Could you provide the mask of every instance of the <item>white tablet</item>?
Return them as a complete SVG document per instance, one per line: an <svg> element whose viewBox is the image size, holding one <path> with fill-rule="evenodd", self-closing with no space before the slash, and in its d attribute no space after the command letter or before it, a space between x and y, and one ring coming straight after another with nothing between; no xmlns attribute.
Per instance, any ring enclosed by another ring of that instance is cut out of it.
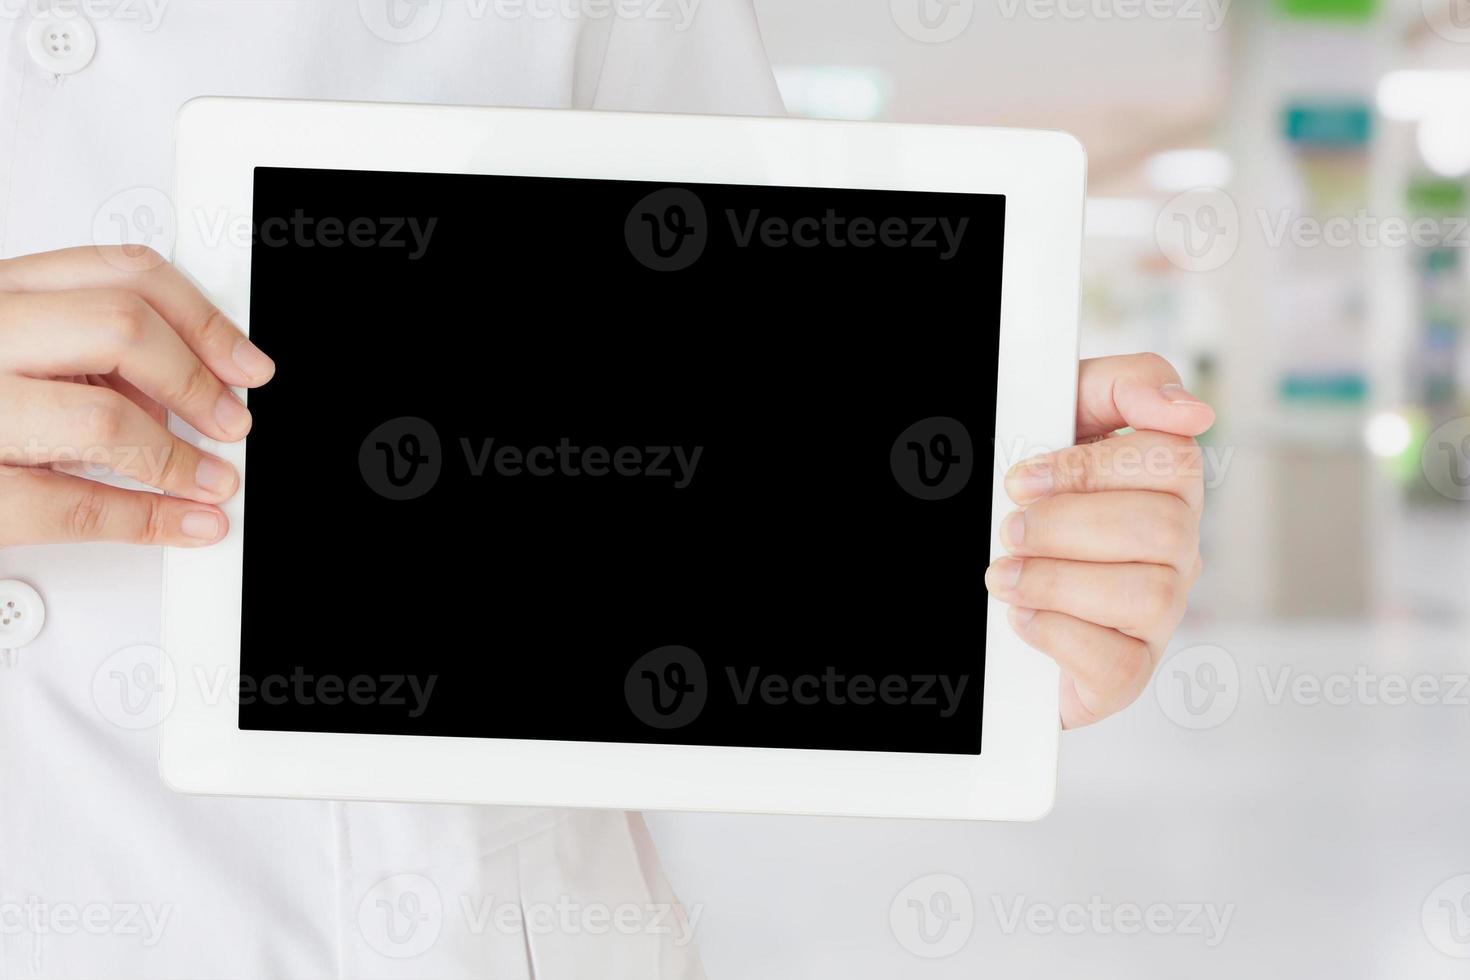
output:
<svg viewBox="0 0 1470 980"><path fill-rule="evenodd" d="M245 445L206 444L243 470L228 537L212 549L170 551L166 567L165 652L176 689L163 730L161 772L170 786L192 793L939 818L1040 818L1053 802L1058 734L1057 667L1016 639L982 583L1006 505L1000 475L1017 458L1072 442L1084 156L1075 140L1057 133L766 119L210 99L189 102L178 119L177 262L279 365L275 380L249 395L255 425Z"/></svg>

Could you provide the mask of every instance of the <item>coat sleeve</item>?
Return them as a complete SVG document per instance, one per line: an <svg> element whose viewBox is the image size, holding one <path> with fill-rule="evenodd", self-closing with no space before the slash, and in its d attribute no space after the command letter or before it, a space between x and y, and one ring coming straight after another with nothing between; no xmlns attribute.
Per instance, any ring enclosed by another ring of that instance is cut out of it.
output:
<svg viewBox="0 0 1470 980"><path fill-rule="evenodd" d="M579 107L592 109L746 115L781 115L785 113L750 0L607 0L608 15L590 24L578 47L575 101Z"/></svg>

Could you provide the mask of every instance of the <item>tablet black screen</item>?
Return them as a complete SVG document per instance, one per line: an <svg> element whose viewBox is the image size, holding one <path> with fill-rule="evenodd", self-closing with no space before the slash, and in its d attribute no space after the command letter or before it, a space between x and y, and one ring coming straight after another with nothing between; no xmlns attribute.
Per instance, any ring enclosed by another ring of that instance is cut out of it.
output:
<svg viewBox="0 0 1470 980"><path fill-rule="evenodd" d="M251 335L279 364L276 379L249 396L256 423L248 441L240 727L251 729L949 753L979 753L1004 197L942 193L260 168L255 171Z"/></svg>

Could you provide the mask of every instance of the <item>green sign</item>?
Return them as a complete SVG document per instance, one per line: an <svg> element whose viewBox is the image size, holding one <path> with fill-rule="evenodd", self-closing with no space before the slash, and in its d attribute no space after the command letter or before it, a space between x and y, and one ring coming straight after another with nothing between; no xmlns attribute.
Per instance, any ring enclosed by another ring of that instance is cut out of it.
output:
<svg viewBox="0 0 1470 980"><path fill-rule="evenodd" d="M1367 381L1362 375L1350 373L1337 375L1314 375L1288 374L1279 381L1278 392L1282 399L1294 402L1359 403L1365 400L1367 395Z"/></svg>
<svg viewBox="0 0 1470 980"><path fill-rule="evenodd" d="M1351 22L1364 22L1372 19L1377 12L1378 5L1377 0L1276 0L1276 7L1281 14L1289 19L1342 21Z"/></svg>
<svg viewBox="0 0 1470 980"><path fill-rule="evenodd" d="M1457 215L1466 211L1466 188L1464 182L1447 179L1421 179L1410 182L1406 190L1406 203L1414 215L1433 216Z"/></svg>
<svg viewBox="0 0 1470 980"><path fill-rule="evenodd" d="M1338 149L1356 149L1367 145L1372 133L1372 113L1367 105L1356 102L1301 104L1288 105L1284 111L1283 132L1292 143L1309 148Z"/></svg>

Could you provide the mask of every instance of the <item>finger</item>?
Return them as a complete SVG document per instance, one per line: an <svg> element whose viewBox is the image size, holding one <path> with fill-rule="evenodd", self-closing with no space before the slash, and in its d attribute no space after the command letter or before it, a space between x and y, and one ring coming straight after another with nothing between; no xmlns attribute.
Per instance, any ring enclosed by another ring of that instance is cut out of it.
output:
<svg viewBox="0 0 1470 980"><path fill-rule="evenodd" d="M985 583L993 597L1011 606L1064 613L1101 626L1114 628L1150 641L1167 637L1182 616L1184 591L1179 573L1164 565L1137 563L1102 564L1043 558L1002 558L993 563L985 574Z"/></svg>
<svg viewBox="0 0 1470 980"><path fill-rule="evenodd" d="M44 470L0 465L0 546L91 541L105 541L185 547L195 547L216 543L228 530L227 517L216 507L150 492L125 490L85 479Z"/></svg>
<svg viewBox="0 0 1470 980"><path fill-rule="evenodd" d="M134 293L115 289L0 295L0 371L47 376L74 374L107 375L115 373L154 401L174 411L203 434L229 442L244 437L250 426L250 414L239 399L216 377L153 308Z"/></svg>
<svg viewBox="0 0 1470 980"><path fill-rule="evenodd" d="M1061 450L1018 463L1005 476L1006 493L1017 504L1024 507L1044 497L1072 493L1088 494L1108 491L1139 490L1173 494L1197 511L1203 507L1203 455L1193 438L1152 431L1139 431Z"/></svg>
<svg viewBox="0 0 1470 980"><path fill-rule="evenodd" d="M174 436L137 405L112 389L19 377L0 377L0 463L28 466L71 461L109 470L194 501L218 502L230 497L238 487L239 479L231 464L204 453Z"/></svg>
<svg viewBox="0 0 1470 980"><path fill-rule="evenodd" d="M1136 562L1169 565L1181 572L1191 572L1198 557L1199 518L1178 496L1148 491L1120 491L1101 494L1066 494L1043 498L1024 509L1012 512L1001 522L999 534L1003 547L1017 557L1047 557L1099 563Z"/></svg>
<svg viewBox="0 0 1470 980"><path fill-rule="evenodd" d="M1079 367L1077 434L1079 439L1103 435L1125 427L1154 430L1192 437L1206 431L1214 421L1214 411L1182 387L1179 376L1167 360L1155 354L1135 354L1082 360Z"/></svg>
<svg viewBox="0 0 1470 980"><path fill-rule="evenodd" d="M114 373L110 375L88 375L85 383L103 387L109 387L123 395L143 409L148 416L166 427L168 423L168 410L155 401L129 382Z"/></svg>
<svg viewBox="0 0 1470 980"><path fill-rule="evenodd" d="M1145 689L1155 667L1153 652L1143 640L1060 613L1012 607L1008 617L1011 626L1024 642L1051 657L1063 671L1061 711L1063 728L1075 728L1100 720L1130 705Z"/></svg>
<svg viewBox="0 0 1470 980"><path fill-rule="evenodd" d="M275 371L274 363L242 334L178 269L153 250L134 246L99 246L64 249L0 260L0 292L36 292L87 289L125 289L137 294L164 318L217 377L234 386L253 387L266 383Z"/></svg>

